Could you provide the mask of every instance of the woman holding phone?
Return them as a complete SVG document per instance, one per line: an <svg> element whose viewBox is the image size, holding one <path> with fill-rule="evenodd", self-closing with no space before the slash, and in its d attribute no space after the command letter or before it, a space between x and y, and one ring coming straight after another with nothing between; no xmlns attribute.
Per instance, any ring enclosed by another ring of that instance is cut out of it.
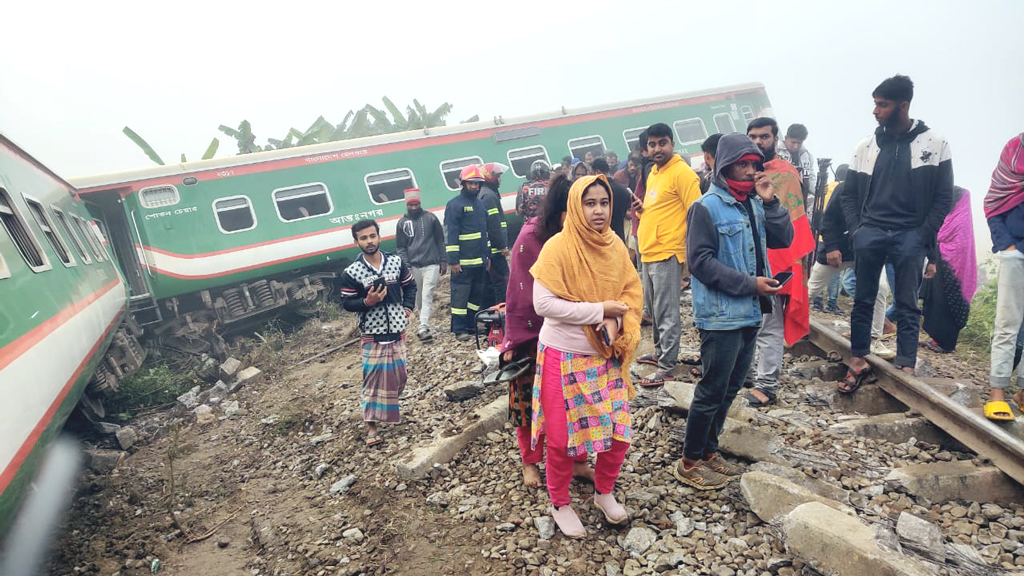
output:
<svg viewBox="0 0 1024 576"><path fill-rule="evenodd" d="M565 536L582 539L587 532L570 504L569 487L575 457L596 453L594 504L611 524L623 524L629 520L625 509L614 499L613 488L632 437L629 402L636 394L627 372L639 342L642 299L640 279L630 261L626 246L611 232L611 188L604 175L579 177L570 188L564 229L545 244L530 273L534 276L533 305L544 321L540 331L536 374L532 392L532 447L545 434L547 486L555 521Z"/></svg>

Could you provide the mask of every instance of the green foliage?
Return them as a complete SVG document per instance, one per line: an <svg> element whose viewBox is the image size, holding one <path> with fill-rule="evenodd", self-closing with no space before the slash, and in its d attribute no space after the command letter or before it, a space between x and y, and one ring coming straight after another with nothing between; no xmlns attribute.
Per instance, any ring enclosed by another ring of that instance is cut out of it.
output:
<svg viewBox="0 0 1024 576"><path fill-rule="evenodd" d="M978 290L971 302L970 313L966 327L962 330L958 341L958 345L967 347L982 353L989 354L994 326L996 306L997 280L994 278Z"/></svg>
<svg viewBox="0 0 1024 576"><path fill-rule="evenodd" d="M137 145L141 148L146 155L155 163L159 165L165 165L164 161L146 141L126 125L123 129L123 133ZM214 137L201 158L204 160L213 158L219 147L219 140ZM187 162L185 154L180 154L181 163Z"/></svg>
<svg viewBox="0 0 1024 576"><path fill-rule="evenodd" d="M175 402L177 397L194 387L199 380L192 370L182 370L164 363L158 363L142 369L133 375L120 381L120 389L114 396L104 399L104 404L108 413L117 415L118 420L127 421L135 414L147 408L166 405Z"/></svg>

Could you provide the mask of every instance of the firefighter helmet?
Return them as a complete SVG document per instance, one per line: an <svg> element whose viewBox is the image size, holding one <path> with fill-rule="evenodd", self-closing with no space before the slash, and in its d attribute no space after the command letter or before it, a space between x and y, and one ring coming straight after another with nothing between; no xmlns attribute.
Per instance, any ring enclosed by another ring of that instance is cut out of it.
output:
<svg viewBox="0 0 1024 576"><path fill-rule="evenodd" d="M470 165L465 167L464 167L460 173L460 181L464 183L467 182L484 182L485 180L484 174L480 166L476 165Z"/></svg>

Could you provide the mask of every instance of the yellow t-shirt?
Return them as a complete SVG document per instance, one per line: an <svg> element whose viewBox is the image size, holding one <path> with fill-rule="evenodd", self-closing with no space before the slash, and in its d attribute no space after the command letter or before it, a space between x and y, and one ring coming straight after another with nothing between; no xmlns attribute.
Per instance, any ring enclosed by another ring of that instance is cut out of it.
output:
<svg viewBox="0 0 1024 576"><path fill-rule="evenodd" d="M676 154L662 168L654 167L649 175L638 230L638 244L642 262L658 262L676 256L680 263L685 262L686 219L690 206L701 197L699 176Z"/></svg>

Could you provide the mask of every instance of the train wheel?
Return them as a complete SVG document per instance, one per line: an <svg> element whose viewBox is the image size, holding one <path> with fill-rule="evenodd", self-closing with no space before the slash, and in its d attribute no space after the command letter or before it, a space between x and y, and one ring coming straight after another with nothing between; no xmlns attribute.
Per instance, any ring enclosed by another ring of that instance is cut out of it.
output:
<svg viewBox="0 0 1024 576"><path fill-rule="evenodd" d="M193 354L201 354L210 350L211 344L202 334L190 328L184 320L179 319L174 321L169 325L161 327L159 338L161 345L188 353Z"/></svg>
<svg viewBox="0 0 1024 576"><path fill-rule="evenodd" d="M309 297L303 294L308 291L298 288L294 288L289 291L290 300L288 307L294 314L304 319L315 317L319 315L324 309L327 302L327 297L330 291L329 284L325 286L323 280L316 280L310 283L310 287L318 289L315 296Z"/></svg>
<svg viewBox="0 0 1024 576"><path fill-rule="evenodd" d="M84 393L81 397L77 406L80 413L90 422L94 424L101 422L106 416L104 405L101 399L88 393Z"/></svg>

